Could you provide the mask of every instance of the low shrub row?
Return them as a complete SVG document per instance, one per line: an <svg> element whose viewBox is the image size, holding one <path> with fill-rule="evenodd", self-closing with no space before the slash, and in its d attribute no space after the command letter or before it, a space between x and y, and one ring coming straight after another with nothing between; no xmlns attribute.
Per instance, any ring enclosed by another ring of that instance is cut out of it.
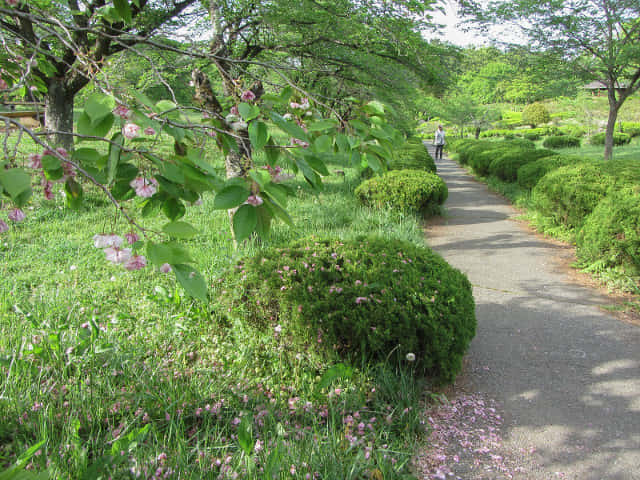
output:
<svg viewBox="0 0 640 480"><path fill-rule="evenodd" d="M556 136L552 136L548 137L544 140L543 145L546 148L565 148L580 147L581 143L580 139L576 137L567 135L560 135Z"/></svg>
<svg viewBox="0 0 640 480"><path fill-rule="evenodd" d="M364 205L380 207L386 205L396 209L416 212L433 213L437 211L439 207L447 199L448 191L445 182L436 174L423 170L394 170L365 181L355 189L355 194Z"/></svg>
<svg viewBox="0 0 640 480"><path fill-rule="evenodd" d="M261 251L259 255L242 259L218 285L220 301L228 306L228 312L238 312L242 321L286 338L288 344L333 356L336 352L356 365L393 358L415 360L416 367L442 381L451 381L461 369L463 356L475 333L476 323L471 286L465 275L452 267L430 249L397 240L370 237L353 240L309 239L294 242L286 248L272 248Z"/></svg>
<svg viewBox="0 0 640 480"><path fill-rule="evenodd" d="M507 182L517 182L520 187L531 191L530 206L538 212L552 224L564 227L575 235L578 259L581 266L593 269L613 269L633 278L640 286L640 160L630 160L598 161L585 159L577 155L558 154L552 150L527 148L526 144L509 141L466 140L455 142L453 157L461 163L469 165L480 175L491 175ZM562 136L549 138L567 139L572 137Z"/></svg>
<svg viewBox="0 0 640 480"><path fill-rule="evenodd" d="M436 173L436 168L435 162L420 139L410 140L394 151L394 158L389 164L389 170L396 170L411 169L420 170Z"/></svg>
<svg viewBox="0 0 640 480"><path fill-rule="evenodd" d="M625 145L631 143L631 135L624 133L614 133L613 138L613 144L617 146ZM593 145L605 145L605 133L603 132L591 136L589 141Z"/></svg>

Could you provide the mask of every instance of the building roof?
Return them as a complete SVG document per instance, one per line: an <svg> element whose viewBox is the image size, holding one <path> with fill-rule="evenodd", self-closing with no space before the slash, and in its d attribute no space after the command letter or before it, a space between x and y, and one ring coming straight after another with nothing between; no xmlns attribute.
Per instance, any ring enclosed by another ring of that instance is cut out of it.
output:
<svg viewBox="0 0 640 480"><path fill-rule="evenodd" d="M599 90L601 89L606 90L607 88L606 84L604 82L597 80L595 80L583 86L584 89L593 90ZM616 82L616 87L617 89L621 89L625 88L629 85L628 84L624 82Z"/></svg>

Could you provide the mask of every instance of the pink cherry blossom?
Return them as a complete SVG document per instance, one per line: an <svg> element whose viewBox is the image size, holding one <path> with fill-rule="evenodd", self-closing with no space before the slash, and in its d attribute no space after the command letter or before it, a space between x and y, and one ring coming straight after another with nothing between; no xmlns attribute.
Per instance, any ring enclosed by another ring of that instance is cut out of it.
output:
<svg viewBox="0 0 640 480"><path fill-rule="evenodd" d="M165 273L169 273L172 271L172 267L167 263L165 263L159 268L160 272L167 274Z"/></svg>
<svg viewBox="0 0 640 480"><path fill-rule="evenodd" d="M132 113L130 109L123 105L118 105L113 111L114 114L124 119L128 119L131 117Z"/></svg>
<svg viewBox="0 0 640 480"><path fill-rule="evenodd" d="M102 248L113 247L117 248L121 247L124 241L122 237L114 234L96 234L93 238L95 248Z"/></svg>
<svg viewBox="0 0 640 480"><path fill-rule="evenodd" d="M367 302L370 300L366 297L357 297L355 301L358 304L365 302Z"/></svg>
<svg viewBox="0 0 640 480"><path fill-rule="evenodd" d="M303 97L302 102L299 107L300 108L306 110L310 108L309 98L304 98Z"/></svg>
<svg viewBox="0 0 640 480"><path fill-rule="evenodd" d="M130 232L124 235L128 243L132 245L133 244L137 242L140 238L135 232Z"/></svg>
<svg viewBox="0 0 640 480"><path fill-rule="evenodd" d="M138 131L139 133L140 128L138 125L131 123L127 123L123 126L122 131L122 133L124 137L128 139L132 139L138 136Z"/></svg>
<svg viewBox="0 0 640 480"><path fill-rule="evenodd" d="M301 105L299 103L295 102L291 102L290 105L290 107L293 109L297 109L301 108Z"/></svg>
<svg viewBox="0 0 640 480"><path fill-rule="evenodd" d="M22 222L26 217L26 216L22 210L18 208L11 210L8 215L9 220L10 220L17 223L18 222Z"/></svg>
<svg viewBox="0 0 640 480"><path fill-rule="evenodd" d="M259 205L263 204L263 200L260 196L256 195L252 195L248 197L247 202L249 204L255 207L259 206Z"/></svg>
<svg viewBox="0 0 640 480"><path fill-rule="evenodd" d="M56 152L60 155L65 158L68 158L68 153L65 148L59 147L57 149L56 147Z"/></svg>
<svg viewBox="0 0 640 480"><path fill-rule="evenodd" d="M42 154L30 154L28 158L28 162L27 165L29 168L37 169L42 168L42 164L41 162L42 158Z"/></svg>
<svg viewBox="0 0 640 480"><path fill-rule="evenodd" d="M309 143L302 140L300 140L296 138L292 138L291 140L291 144L294 145L298 145L304 147L302 148L307 148L309 147Z"/></svg>
<svg viewBox="0 0 640 480"><path fill-rule="evenodd" d="M43 190L45 199L49 200L53 200L54 199L54 195L52 190L53 184L53 183L48 181L44 183Z"/></svg>
<svg viewBox="0 0 640 480"><path fill-rule="evenodd" d="M152 136L156 134L156 132L152 127L148 127L144 129L143 133L146 135Z"/></svg>
<svg viewBox="0 0 640 480"><path fill-rule="evenodd" d="M131 271L135 270L139 270L145 267L147 263L145 257L141 255L134 255L124 262L124 268Z"/></svg>
<svg viewBox="0 0 640 480"><path fill-rule="evenodd" d="M4 221L0 219L0 234L5 232L8 231L9 227L7 223Z"/></svg>
<svg viewBox="0 0 640 480"><path fill-rule="evenodd" d="M241 96L241 99L244 101L251 101L255 100L256 96L251 90L246 90L248 91L243 92Z"/></svg>
<svg viewBox="0 0 640 480"><path fill-rule="evenodd" d="M121 249L117 247L109 247L104 249L105 254L107 260L117 264L126 263L132 256L132 249Z"/></svg>
<svg viewBox="0 0 640 480"><path fill-rule="evenodd" d="M230 114L234 115L239 116L239 112L238 107L234 105L230 110Z"/></svg>
<svg viewBox="0 0 640 480"><path fill-rule="evenodd" d="M152 196L156 193L158 182L153 178L148 179L141 177L137 177L130 182L130 186L134 189L137 195L144 198L148 198Z"/></svg>

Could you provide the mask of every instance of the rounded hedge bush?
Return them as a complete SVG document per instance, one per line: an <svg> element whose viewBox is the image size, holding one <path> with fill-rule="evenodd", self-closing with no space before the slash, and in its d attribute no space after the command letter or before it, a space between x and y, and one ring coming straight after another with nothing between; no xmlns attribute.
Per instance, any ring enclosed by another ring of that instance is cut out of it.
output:
<svg viewBox="0 0 640 480"><path fill-rule="evenodd" d="M412 169L423 169L435 173L436 171L436 166L433 158L429 153L422 142L418 144L414 143L407 143L398 148L394 152L394 157L389 163L389 168L393 170Z"/></svg>
<svg viewBox="0 0 640 480"><path fill-rule="evenodd" d="M631 136L625 133L614 133L613 137L613 141L614 145L619 146L629 144L631 141ZM590 137L590 144L595 145L605 145L605 133L598 133Z"/></svg>
<svg viewBox="0 0 640 480"><path fill-rule="evenodd" d="M629 275L636 277L640 276L640 186L634 186L615 191L600 201L593 211L586 219L582 228L578 233L576 241L578 259L585 266L599 262L605 267L620 267Z"/></svg>
<svg viewBox="0 0 640 480"><path fill-rule="evenodd" d="M402 210L419 211L430 213L437 211L439 205L443 204L448 195L448 190L444 181L438 175L422 170L394 170L365 181L355 189L355 193L361 202L366 205L379 207L385 205Z"/></svg>
<svg viewBox="0 0 640 480"><path fill-rule="evenodd" d="M542 104L537 102L532 104L528 105L523 109L522 116L522 123L530 125L535 128L536 126L540 124L549 122L551 119L550 115L546 107Z"/></svg>
<svg viewBox="0 0 640 480"><path fill-rule="evenodd" d="M560 135L558 136L551 136L546 138L543 142L543 146L550 149L557 148L569 148L580 147L581 143L580 139L576 137L567 135Z"/></svg>
<svg viewBox="0 0 640 480"><path fill-rule="evenodd" d="M231 315L237 314L239 320L282 337L285 343L334 355L336 351L344 358L358 364L368 361L383 361L390 358L406 362L407 353L415 354L416 367L442 381L451 381L461 369L463 357L475 333L476 323L471 285L465 275L452 267L430 249L401 241L372 237L345 241L308 239L296 242L284 248L271 248L242 260L216 284L217 294L222 304Z"/></svg>
<svg viewBox="0 0 640 480"><path fill-rule="evenodd" d="M556 155L542 158L523 165L517 170L517 181L520 186L527 189L532 189L544 175L551 171L566 165L574 165L583 161L581 157L569 155Z"/></svg>
<svg viewBox="0 0 640 480"><path fill-rule="evenodd" d="M469 150L468 153L469 158L468 163L478 175L487 176L490 172L490 165L495 159L507 155L516 156L527 150L533 150L535 147L532 141L521 139L515 139L513 140L484 143L479 144L478 148Z"/></svg>
<svg viewBox="0 0 640 480"><path fill-rule="evenodd" d="M518 169L522 166L542 158L558 154L554 150L539 149L537 150L521 150L513 152L509 152L502 155L492 161L489 166L489 173L496 176L501 179L508 182L515 182L517 178Z"/></svg>
<svg viewBox="0 0 640 480"><path fill-rule="evenodd" d="M570 228L579 228L587 217L601 200L614 188L615 178L602 170L601 165L593 163L584 163L576 165L561 167L546 174L532 190L532 200L536 208L559 225L564 225Z"/></svg>

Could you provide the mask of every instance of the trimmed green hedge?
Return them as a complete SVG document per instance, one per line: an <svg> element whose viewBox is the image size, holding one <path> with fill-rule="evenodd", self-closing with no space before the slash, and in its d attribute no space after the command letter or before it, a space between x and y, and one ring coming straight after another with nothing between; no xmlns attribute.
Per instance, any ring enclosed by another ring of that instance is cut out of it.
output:
<svg viewBox="0 0 640 480"><path fill-rule="evenodd" d="M551 171L566 165L573 165L583 162L582 157L571 155L556 155L542 158L523 165L517 170L517 181L520 186L527 189L532 189L544 175Z"/></svg>
<svg viewBox="0 0 640 480"><path fill-rule="evenodd" d="M585 266L600 263L602 267L611 268L621 267L625 273L634 277L640 277L640 185L615 191L600 201L593 211L586 219L582 228L577 236L577 255L580 262Z"/></svg>
<svg viewBox="0 0 640 480"><path fill-rule="evenodd" d="M357 364L392 359L406 362L406 354L413 353L418 371L427 373L442 381L452 381L462 366L462 359L476 330L475 310L471 286L465 275L452 267L430 249L401 241L372 237L345 241L308 239L296 242L285 248L272 248L240 261L237 266L225 274L216 286L219 300L237 320L281 336L285 344L313 349L328 356L337 354Z"/></svg>
<svg viewBox="0 0 640 480"><path fill-rule="evenodd" d="M394 157L389 163L389 170L422 169L435 173L436 171L436 166L433 157L429 154L421 140L419 143L407 143L398 148L394 152Z"/></svg>
<svg viewBox="0 0 640 480"><path fill-rule="evenodd" d="M518 169L522 166L542 158L558 154L554 150L538 149L536 150L521 150L509 152L493 160L489 166L489 173L496 176L504 181L513 182L517 180Z"/></svg>
<svg viewBox="0 0 640 480"><path fill-rule="evenodd" d="M604 172L600 164L592 163L583 163L576 165L561 167L546 174L532 190L532 200L535 208L559 225L564 225L570 228L579 228L586 218L603 198L614 189L615 177L608 173Z"/></svg>
<svg viewBox="0 0 640 480"><path fill-rule="evenodd" d="M394 170L365 181L355 189L355 194L364 205L377 206L387 205L401 210L420 211L433 214L446 199L448 195L448 190L444 181L435 174L422 170Z"/></svg>
<svg viewBox="0 0 640 480"><path fill-rule="evenodd" d="M625 133L614 133L613 137L613 141L614 145L619 146L629 144L631 141L631 136ZM595 145L605 145L605 133L599 133L589 137L590 144Z"/></svg>
<svg viewBox="0 0 640 480"><path fill-rule="evenodd" d="M551 149L556 148L570 148L579 147L581 144L581 140L577 137L566 135L562 135L560 136L552 136L545 139L543 143L543 147Z"/></svg>

